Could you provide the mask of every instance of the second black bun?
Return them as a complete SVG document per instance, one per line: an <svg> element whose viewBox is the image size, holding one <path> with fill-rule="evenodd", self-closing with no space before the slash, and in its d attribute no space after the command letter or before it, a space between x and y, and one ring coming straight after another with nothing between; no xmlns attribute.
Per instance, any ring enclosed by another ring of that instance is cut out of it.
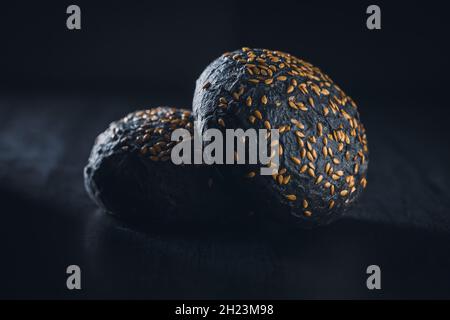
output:
<svg viewBox="0 0 450 320"><path fill-rule="evenodd" d="M194 113L202 133L211 128L222 129L278 129L280 134L280 165L278 173L271 176L261 176L257 167L239 165L217 167L228 177L229 185L249 208L268 218L306 226L326 224L340 217L360 196L367 183L368 150L366 134L354 101L325 74L312 64L286 53L263 49L242 48L236 51L224 54L209 65L197 81L193 103Z"/></svg>
<svg viewBox="0 0 450 320"><path fill-rule="evenodd" d="M175 129L183 128L193 133L193 119L189 110L164 107L132 112L122 119L111 124L108 129L99 135L96 140L84 172L86 189L93 200L107 212L130 221L148 221L159 223L203 222L218 219L223 215L217 208L217 203L223 195L210 167L193 165L175 165L171 160L171 151L176 142L171 140L171 134Z"/></svg>

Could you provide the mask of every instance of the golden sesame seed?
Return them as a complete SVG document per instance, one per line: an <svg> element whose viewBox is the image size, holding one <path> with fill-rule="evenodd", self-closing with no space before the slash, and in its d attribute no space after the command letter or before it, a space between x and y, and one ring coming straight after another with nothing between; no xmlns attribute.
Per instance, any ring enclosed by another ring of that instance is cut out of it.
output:
<svg viewBox="0 0 450 320"><path fill-rule="evenodd" d="M331 176L333 180L339 180L340 178L340 176L336 174L332 174L332 176Z"/></svg>
<svg viewBox="0 0 450 320"><path fill-rule="evenodd" d="M298 103L297 104L298 108L303 111L308 111L308 108L303 104L305 103L300 102Z"/></svg>
<svg viewBox="0 0 450 320"><path fill-rule="evenodd" d="M330 200L328 208L331 209L334 207L335 203L333 200Z"/></svg>
<svg viewBox="0 0 450 320"><path fill-rule="evenodd" d="M304 214L306 217L310 217L312 214L312 212L308 210L306 210L305 212L304 210Z"/></svg>
<svg viewBox="0 0 450 320"><path fill-rule="evenodd" d="M283 182L283 178L284 178L282 174L280 174L277 176L277 181L279 185L280 183L280 186Z"/></svg>
<svg viewBox="0 0 450 320"><path fill-rule="evenodd" d="M298 109L297 105L293 101L289 100L288 103L288 105L292 108L296 110Z"/></svg>
<svg viewBox="0 0 450 320"><path fill-rule="evenodd" d="M262 115L260 111L258 110L254 110L254 115L260 120L262 120Z"/></svg>
<svg viewBox="0 0 450 320"><path fill-rule="evenodd" d="M267 130L270 130L271 129L271 125L269 121L265 120L267 121L264 121L264 125Z"/></svg>
<svg viewBox="0 0 450 320"><path fill-rule="evenodd" d="M323 180L323 175L321 175L318 177L317 178L315 183L318 184Z"/></svg>
<svg viewBox="0 0 450 320"><path fill-rule="evenodd" d="M308 206L308 202L305 198L302 203L304 209L305 207L305 210Z"/></svg>
<svg viewBox="0 0 450 320"><path fill-rule="evenodd" d="M347 196L349 192L347 191L349 190L342 190L340 193L341 196L343 197Z"/></svg>
<svg viewBox="0 0 450 320"><path fill-rule="evenodd" d="M296 195L290 194L289 195L285 195L286 199L288 199L290 201L295 201L297 199Z"/></svg>
<svg viewBox="0 0 450 320"><path fill-rule="evenodd" d="M315 177L315 173L313 169L309 168L307 172L308 172L308 173L311 177Z"/></svg>
<svg viewBox="0 0 450 320"><path fill-rule="evenodd" d="M333 158L333 163L336 164L340 164L340 160L336 158Z"/></svg>
<svg viewBox="0 0 450 320"><path fill-rule="evenodd" d="M225 127L225 123L223 119L221 118L218 119L218 124L223 127Z"/></svg>
<svg viewBox="0 0 450 320"><path fill-rule="evenodd" d="M308 167L306 164L302 166L299 172L302 173L304 173L308 168Z"/></svg>
<svg viewBox="0 0 450 320"><path fill-rule="evenodd" d="M294 90L294 86L290 85L287 89L287 94L292 93Z"/></svg>
<svg viewBox="0 0 450 320"><path fill-rule="evenodd" d="M252 97L250 96L248 96L246 100L246 104L249 108L252 104Z"/></svg>
<svg viewBox="0 0 450 320"><path fill-rule="evenodd" d="M288 184L291 178L291 176L289 175L285 177L284 176L283 183L284 185Z"/></svg>
<svg viewBox="0 0 450 320"><path fill-rule="evenodd" d="M319 123L317 125L317 129L320 137L321 136L322 136L323 127L321 123Z"/></svg>
<svg viewBox="0 0 450 320"><path fill-rule="evenodd" d="M366 189L367 182L366 178L362 178L360 182L364 189L365 187Z"/></svg>
<svg viewBox="0 0 450 320"><path fill-rule="evenodd" d="M266 95L263 95L261 99L262 104L266 105L268 101L268 100Z"/></svg>
<svg viewBox="0 0 450 320"><path fill-rule="evenodd" d="M305 128L304 125L297 120L295 119L291 119L291 123L296 124L294 125L300 129L304 129Z"/></svg>
<svg viewBox="0 0 450 320"><path fill-rule="evenodd" d="M304 158L305 157L307 152L305 148L303 146L300 152L301 158Z"/></svg>
<svg viewBox="0 0 450 320"><path fill-rule="evenodd" d="M325 187L326 188L330 188L331 184L331 183L327 181L327 183L326 181L324 185Z"/></svg>
<svg viewBox="0 0 450 320"><path fill-rule="evenodd" d="M282 81L283 81L287 80L287 77L285 76L279 76L278 75L277 80Z"/></svg>
<svg viewBox="0 0 450 320"><path fill-rule="evenodd" d="M333 157L333 151L331 147L328 147L328 154L331 156L329 157Z"/></svg>
<svg viewBox="0 0 450 320"><path fill-rule="evenodd" d="M295 164L300 165L301 164L301 160L299 158L292 156L291 157L292 160Z"/></svg>
<svg viewBox="0 0 450 320"><path fill-rule="evenodd" d="M253 115L250 115L248 119L250 123L254 124L256 119Z"/></svg>

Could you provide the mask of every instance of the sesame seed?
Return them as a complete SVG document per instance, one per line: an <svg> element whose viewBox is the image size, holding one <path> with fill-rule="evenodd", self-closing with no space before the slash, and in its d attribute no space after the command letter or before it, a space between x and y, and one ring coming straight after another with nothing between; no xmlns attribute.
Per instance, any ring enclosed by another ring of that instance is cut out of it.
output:
<svg viewBox="0 0 450 320"><path fill-rule="evenodd" d="M262 104L266 105L268 101L268 100L266 95L263 95L261 99Z"/></svg>
<svg viewBox="0 0 450 320"><path fill-rule="evenodd" d="M283 178L284 178L282 174L280 174L277 176L277 181L279 185L280 183L280 186L283 182Z"/></svg>
<svg viewBox="0 0 450 320"><path fill-rule="evenodd" d="M335 203L333 200L330 200L328 208L331 209L334 207Z"/></svg>
<svg viewBox="0 0 450 320"><path fill-rule="evenodd" d="M360 182L364 189L365 187L366 189L367 182L366 178L362 178Z"/></svg>
<svg viewBox="0 0 450 320"><path fill-rule="evenodd" d="M307 152L305 148L302 147L301 151L300 152L301 158L304 158L305 157Z"/></svg>
<svg viewBox="0 0 450 320"><path fill-rule="evenodd" d="M291 157L292 160L295 164L300 165L301 164L301 160L299 158L292 156Z"/></svg>
<svg viewBox="0 0 450 320"><path fill-rule="evenodd" d="M246 100L246 104L249 108L252 104L252 97L250 96L248 96Z"/></svg>
<svg viewBox="0 0 450 320"><path fill-rule="evenodd" d="M288 199L290 201L295 201L297 199L296 195L292 194L288 194L290 195L285 195L286 199Z"/></svg>
<svg viewBox="0 0 450 320"><path fill-rule="evenodd" d="M308 206L308 202L305 198L302 203L304 209L305 207L305 210Z"/></svg>
<svg viewBox="0 0 450 320"><path fill-rule="evenodd" d="M290 85L287 89L287 94L292 93L294 90L294 86Z"/></svg>

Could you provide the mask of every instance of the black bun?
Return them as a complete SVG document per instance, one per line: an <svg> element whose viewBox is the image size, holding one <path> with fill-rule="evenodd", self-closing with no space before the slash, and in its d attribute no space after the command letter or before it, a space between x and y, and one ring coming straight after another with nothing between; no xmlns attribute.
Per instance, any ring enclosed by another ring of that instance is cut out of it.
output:
<svg viewBox="0 0 450 320"><path fill-rule="evenodd" d="M111 124L107 130L98 136L84 171L86 189L93 200L101 207L110 213L132 221L152 221L158 223L177 223L201 221L208 221L218 216L218 210L211 209L218 197L222 195L221 191L217 190L218 184L213 181L214 177L211 173L211 168L207 166L185 165L174 165L170 158L171 150L176 143L171 140L171 133L174 129L184 128L193 133L193 122L190 110L162 107L131 113L122 119Z"/></svg>
<svg viewBox="0 0 450 320"><path fill-rule="evenodd" d="M309 63L285 53L263 49L243 49L222 55L208 66L197 81L193 103L194 115L202 132L209 128L280 129L280 160L279 173L272 176L261 176L255 167L239 165L223 165L217 167L229 177L230 186L250 209L274 219L307 227L331 222L342 215L358 198L367 182L368 151L366 135L355 104L328 76Z"/></svg>

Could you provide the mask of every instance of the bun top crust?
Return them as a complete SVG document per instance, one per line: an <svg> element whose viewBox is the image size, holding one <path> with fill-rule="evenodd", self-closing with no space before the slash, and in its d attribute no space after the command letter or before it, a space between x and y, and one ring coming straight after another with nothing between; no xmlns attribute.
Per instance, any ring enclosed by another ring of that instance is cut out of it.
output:
<svg viewBox="0 0 450 320"><path fill-rule="evenodd" d="M328 221L333 212L342 212L355 201L367 183L366 176L369 155L366 133L354 101L322 71L310 63L284 52L262 49L245 48L226 53L211 63L203 72L197 81L193 104L194 114L199 124L199 131L204 132L207 128L278 129L280 134L280 162L279 173L272 176L255 176L254 172L241 172L242 175L258 182L269 183L276 192L275 201L289 208L292 215L301 216L302 219Z"/></svg>

